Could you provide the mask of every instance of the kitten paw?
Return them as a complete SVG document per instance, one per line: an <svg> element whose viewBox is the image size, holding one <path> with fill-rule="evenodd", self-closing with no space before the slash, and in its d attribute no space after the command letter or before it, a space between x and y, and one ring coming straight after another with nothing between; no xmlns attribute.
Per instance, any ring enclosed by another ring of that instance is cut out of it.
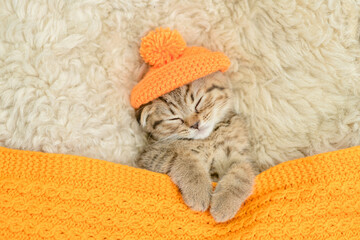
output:
<svg viewBox="0 0 360 240"><path fill-rule="evenodd" d="M232 193L228 191L224 192L219 191L217 192L215 191L212 197L211 201L210 212L216 222L225 222L233 218L236 214L240 208L244 198L240 198Z"/></svg>
<svg viewBox="0 0 360 240"><path fill-rule="evenodd" d="M210 204L212 189L211 185L206 186L199 186L195 188L190 188L181 189L183 199L186 205L190 207L191 209L195 211L199 211L203 212L207 210Z"/></svg>

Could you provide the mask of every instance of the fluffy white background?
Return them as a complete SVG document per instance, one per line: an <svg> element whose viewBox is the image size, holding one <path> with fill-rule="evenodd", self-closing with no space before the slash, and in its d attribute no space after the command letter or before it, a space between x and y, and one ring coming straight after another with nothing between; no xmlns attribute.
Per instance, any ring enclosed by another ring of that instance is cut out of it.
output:
<svg viewBox="0 0 360 240"><path fill-rule="evenodd" d="M190 0L134 1L79 0L75 1L51 0L0 0L0 145L11 148L81 155L131 165L144 144L144 137L134 118L134 112L129 103L129 93L146 69L138 53L140 40L148 31L160 26L178 29L189 45L201 45L213 50L224 51L230 58L233 64L228 72L237 96L236 108L248 117L254 156L260 160L264 169L278 162L360 144L360 129L359 2L347 0L341 1L295 1L291 0L257 1Z"/></svg>

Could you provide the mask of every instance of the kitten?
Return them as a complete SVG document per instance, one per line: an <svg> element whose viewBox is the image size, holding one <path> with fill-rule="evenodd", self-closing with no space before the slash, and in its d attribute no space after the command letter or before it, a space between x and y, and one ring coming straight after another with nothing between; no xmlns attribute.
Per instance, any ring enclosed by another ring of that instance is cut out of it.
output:
<svg viewBox="0 0 360 240"><path fill-rule="evenodd" d="M150 137L149 145L137 161L137 166L156 172L168 174L172 180L179 188L186 204L195 211L206 211L210 204L210 212L216 222L224 222L234 217L241 205L251 193L254 184L255 172L249 153L249 146L245 121L242 116L235 114L233 110L232 95L227 78L222 73L217 72L174 90L140 107L136 112L137 120ZM219 181L214 191L212 189L212 181Z"/></svg>

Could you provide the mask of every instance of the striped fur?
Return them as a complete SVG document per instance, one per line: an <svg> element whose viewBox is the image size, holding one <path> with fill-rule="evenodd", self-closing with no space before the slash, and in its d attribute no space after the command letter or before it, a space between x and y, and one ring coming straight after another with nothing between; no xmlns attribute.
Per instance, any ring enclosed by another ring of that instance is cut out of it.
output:
<svg viewBox="0 0 360 240"><path fill-rule="evenodd" d="M185 203L191 208L197 211L206 211L210 204L210 211L217 222L224 222L234 217L241 205L252 192L256 171L249 155L249 147L247 130L244 118L232 112L232 97L227 80L222 74L216 73L175 90L138 109L137 114L138 121L151 136L150 143L137 162L137 166L153 171L168 174L181 191ZM219 181L217 186L213 192L211 181Z"/></svg>

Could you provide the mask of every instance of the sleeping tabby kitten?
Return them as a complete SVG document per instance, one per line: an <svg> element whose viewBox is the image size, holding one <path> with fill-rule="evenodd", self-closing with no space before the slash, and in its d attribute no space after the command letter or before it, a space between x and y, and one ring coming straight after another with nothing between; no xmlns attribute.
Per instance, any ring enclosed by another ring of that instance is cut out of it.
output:
<svg viewBox="0 0 360 240"><path fill-rule="evenodd" d="M150 143L137 161L137 166L156 172L168 174L181 191L185 203L195 211L206 211L210 204L210 211L216 222L224 222L234 217L241 205L252 192L256 171L249 155L249 146L246 127L243 117L234 113L232 107L232 95L228 85L228 80L223 74L218 72L197 80L160 97L140 107L136 113L138 121L150 137ZM219 181L214 191L212 191L212 181Z"/></svg>

